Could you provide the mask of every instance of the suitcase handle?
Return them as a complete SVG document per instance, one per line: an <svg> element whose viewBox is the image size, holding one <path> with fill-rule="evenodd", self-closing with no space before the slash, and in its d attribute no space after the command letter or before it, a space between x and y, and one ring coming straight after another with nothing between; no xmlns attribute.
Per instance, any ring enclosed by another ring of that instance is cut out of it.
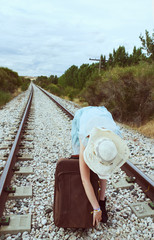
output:
<svg viewBox="0 0 154 240"><path fill-rule="evenodd" d="M79 155L70 155L72 156L68 159L78 159L79 157Z"/></svg>

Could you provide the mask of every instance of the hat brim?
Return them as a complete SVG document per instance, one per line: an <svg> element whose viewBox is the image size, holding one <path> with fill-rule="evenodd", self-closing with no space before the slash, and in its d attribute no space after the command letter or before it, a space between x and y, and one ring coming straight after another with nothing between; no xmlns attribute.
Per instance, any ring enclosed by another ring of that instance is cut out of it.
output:
<svg viewBox="0 0 154 240"><path fill-rule="evenodd" d="M84 151L84 160L90 169L98 175L100 179L108 179L111 175L113 173L123 165L127 160L129 156L129 150L126 143L125 144L124 140L113 132L109 130L98 128L93 128L90 135L88 143ZM99 158L95 155L94 146L97 141L103 137L104 138L108 138L113 141L116 146L118 154L117 155L113 161L111 165L106 165L101 162Z"/></svg>

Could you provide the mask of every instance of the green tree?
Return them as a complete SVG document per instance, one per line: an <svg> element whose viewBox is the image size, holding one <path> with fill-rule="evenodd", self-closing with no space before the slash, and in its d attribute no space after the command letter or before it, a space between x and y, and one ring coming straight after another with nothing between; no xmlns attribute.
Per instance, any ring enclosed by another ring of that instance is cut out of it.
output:
<svg viewBox="0 0 154 240"><path fill-rule="evenodd" d="M78 70L78 81L76 87L77 88L81 89L79 90L83 89L83 88L88 80L89 80L92 75L95 71L99 71L96 68L96 64L90 64L92 65L86 64L82 64ZM98 69L98 66L97 67Z"/></svg>
<svg viewBox="0 0 154 240"><path fill-rule="evenodd" d="M78 85L76 87L80 89L82 89L84 86L86 82L89 75L89 64L82 64L79 69L78 72Z"/></svg>
<svg viewBox="0 0 154 240"><path fill-rule="evenodd" d="M141 34L139 37L142 43L142 47L143 45L142 49L146 50L148 58L149 56L150 58L150 59L154 60L154 33L152 33L152 37L150 36L148 31L146 29L145 31L145 39Z"/></svg>
<svg viewBox="0 0 154 240"><path fill-rule="evenodd" d="M106 70L107 66L106 56L104 55L105 56L101 55L101 68L104 70Z"/></svg>
<svg viewBox="0 0 154 240"><path fill-rule="evenodd" d="M51 75L49 78L50 83L57 84L58 83L58 79L57 75L53 76L55 75Z"/></svg>
<svg viewBox="0 0 154 240"><path fill-rule="evenodd" d="M144 59L145 61L145 57L143 53L142 52L142 48L141 47L137 49L136 46L134 46L133 51L132 55L131 53L130 56L128 58L128 65L131 66L129 65L134 65L139 64L140 61Z"/></svg>
<svg viewBox="0 0 154 240"><path fill-rule="evenodd" d="M107 64L109 67L113 67L114 65L114 59L112 54L110 52L109 57Z"/></svg>
<svg viewBox="0 0 154 240"><path fill-rule="evenodd" d="M78 67L74 65L72 65L65 73L65 81L66 85L73 87L77 86L76 85L77 80L78 81L77 75L78 69Z"/></svg>
<svg viewBox="0 0 154 240"><path fill-rule="evenodd" d="M49 83L50 83L47 76L38 76L36 80L36 84L40 85L42 88L46 88Z"/></svg>
<svg viewBox="0 0 154 240"><path fill-rule="evenodd" d="M128 53L126 53L125 48L124 46L118 46L120 47L116 50L117 51L113 50L114 61L115 65L121 66L123 67L128 65Z"/></svg>

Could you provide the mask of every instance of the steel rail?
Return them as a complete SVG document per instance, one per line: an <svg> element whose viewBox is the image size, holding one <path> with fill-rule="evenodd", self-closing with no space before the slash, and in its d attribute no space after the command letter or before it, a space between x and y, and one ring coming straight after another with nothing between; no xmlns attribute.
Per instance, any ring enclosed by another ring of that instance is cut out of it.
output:
<svg viewBox="0 0 154 240"><path fill-rule="evenodd" d="M24 112L22 116L22 119L20 124L14 141L9 154L7 161L0 179L0 218L2 215L5 207L5 203L6 201L8 196L8 192L4 190L9 186L9 185L14 172L13 173L13 168L16 162L17 158L17 154L19 149L19 145L23 134L23 130L25 122L29 112L32 100L33 92L33 87L31 87L31 91L29 95L29 96Z"/></svg>
<svg viewBox="0 0 154 240"><path fill-rule="evenodd" d="M135 177L135 181L142 189L146 196L150 198L152 201L153 203L154 199L154 181L145 174L130 161L128 159L127 162L120 168L124 171L125 171L128 176L130 176Z"/></svg>
<svg viewBox="0 0 154 240"><path fill-rule="evenodd" d="M154 181L146 175L138 168L132 163L128 160L127 161L121 168L124 172L125 171L128 176L130 176L135 177L135 181L142 189L148 198L149 197L153 202L154 200ZM41 91L43 92L52 100L65 112L66 112L68 116L72 119L74 118L74 115L58 102L47 93L48 92L38 86Z"/></svg>
<svg viewBox="0 0 154 240"><path fill-rule="evenodd" d="M57 101L51 96L48 94L48 92L41 88L42 87L37 86L40 90L46 94L52 101L66 113L71 120L74 118L73 114L67 109L64 107Z"/></svg>

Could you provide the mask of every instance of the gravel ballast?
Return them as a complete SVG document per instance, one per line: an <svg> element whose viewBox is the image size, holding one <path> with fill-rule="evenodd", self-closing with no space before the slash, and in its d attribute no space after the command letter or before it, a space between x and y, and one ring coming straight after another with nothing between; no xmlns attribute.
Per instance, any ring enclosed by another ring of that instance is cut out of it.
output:
<svg viewBox="0 0 154 240"><path fill-rule="evenodd" d="M98 228L86 230L65 229L56 227L53 221L54 176L57 160L62 157L68 157L72 154L71 143L71 121L51 100L36 87L34 87L34 95L31 113L33 119L30 120L28 125L33 126L34 130L29 131L29 135L34 137L34 142L25 144L30 145L34 145L34 149L28 149L20 150L20 153L29 153L33 157L33 161L19 162L19 166L32 166L35 173L27 176L20 176L14 175L11 183L15 185L33 186L33 197L29 198L14 200L7 200L5 214L32 214L32 227L30 233L26 232L15 235L6 234L2 239L23 239L27 240L36 239L67 239L71 240L80 239L84 239L88 240L92 239L117 240L132 239L137 240L152 239L152 231L153 221L151 217L147 217L143 219L138 219L132 211L130 207L130 203L135 203L149 200L145 196L145 195L136 183L133 189L120 189L116 190L111 183L127 175L119 169L109 181L106 192L107 198L107 205L109 220L107 224L100 224ZM121 126L121 128L124 138L128 143L131 153L131 158L141 162L140 166L142 170L146 170L149 174L152 174L153 159L153 140L142 135L136 132ZM5 136L9 134L9 130L14 122L13 120L17 114L15 114L15 105L21 109L28 98L29 90L13 100L3 108L0 112L1 117L0 122L0 133L1 145ZM79 108L71 102L60 100L73 114ZM1 150L0 156L7 151ZM11 111L11 120L9 113Z"/></svg>

